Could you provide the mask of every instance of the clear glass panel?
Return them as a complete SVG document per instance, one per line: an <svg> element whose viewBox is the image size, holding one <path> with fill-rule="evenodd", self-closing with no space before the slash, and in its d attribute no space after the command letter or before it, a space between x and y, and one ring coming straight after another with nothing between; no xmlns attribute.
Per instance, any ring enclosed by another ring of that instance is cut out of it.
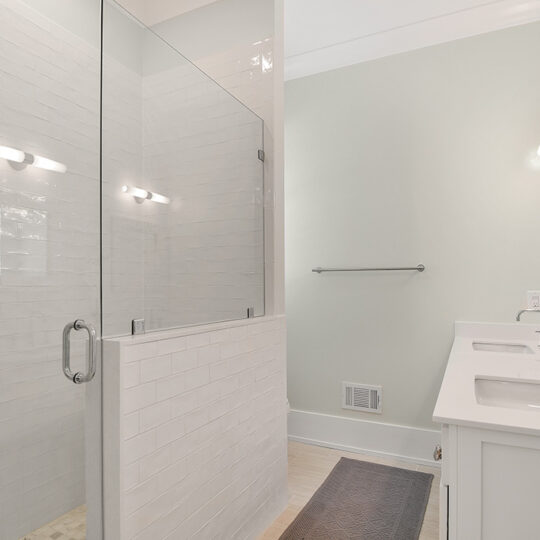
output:
<svg viewBox="0 0 540 540"><path fill-rule="evenodd" d="M257 151L263 148L263 121L151 31L134 19L115 3L107 0L104 7L103 167L104 211L103 231L104 295L104 334L111 335L131 333L131 319L144 318L148 330L244 318L250 306L257 316L264 313L263 166ZM148 191L166 198L150 196Z"/></svg>
<svg viewBox="0 0 540 540"><path fill-rule="evenodd" d="M71 511L72 535L84 534L85 472L85 395L90 385L100 385L98 378L87 385L77 385L63 376L61 360L62 331L65 324L80 317L100 329L99 291L100 287L100 221L99 138L100 4L94 0L28 0L0 0L0 384L0 539L39 538L31 532ZM72 365L74 370L85 370L85 337L82 332L72 332Z"/></svg>

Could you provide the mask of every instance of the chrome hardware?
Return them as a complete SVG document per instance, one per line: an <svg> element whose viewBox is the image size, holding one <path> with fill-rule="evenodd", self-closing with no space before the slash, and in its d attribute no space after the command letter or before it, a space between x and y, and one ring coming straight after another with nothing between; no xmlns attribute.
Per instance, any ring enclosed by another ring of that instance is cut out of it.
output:
<svg viewBox="0 0 540 540"><path fill-rule="evenodd" d="M72 323L68 323L64 328L63 333L63 339L62 362L63 371L66 377L76 384L88 382L92 380L96 371L96 332L93 326L90 324L78 319ZM78 372L74 374L71 370L70 361L70 334L72 330L78 331L84 328L88 334L88 339L87 373L85 374Z"/></svg>
<svg viewBox="0 0 540 540"><path fill-rule="evenodd" d="M254 311L254 307L248 307L247 310L247 318L254 318L255 316Z"/></svg>
<svg viewBox="0 0 540 540"><path fill-rule="evenodd" d="M260 149L258 151L258 159L262 162L266 161L265 160L265 154L264 150Z"/></svg>
<svg viewBox="0 0 540 540"><path fill-rule="evenodd" d="M433 457L435 461L439 461L442 460L442 449L441 445L436 445L433 453Z"/></svg>
<svg viewBox="0 0 540 540"><path fill-rule="evenodd" d="M414 267L375 267L371 268L367 267L365 268L326 268L318 267L312 269L312 272L318 273L329 272L357 272L380 271L415 271L422 272L425 270L425 266L422 263Z"/></svg>
<svg viewBox="0 0 540 540"><path fill-rule="evenodd" d="M145 320L143 319L135 319L133 320L132 321L132 335L144 334L145 332Z"/></svg>
<svg viewBox="0 0 540 540"><path fill-rule="evenodd" d="M520 322L519 321L521 320L521 316L523 313L530 312L540 312L540 308L527 308L519 311L516 316L516 321Z"/></svg>

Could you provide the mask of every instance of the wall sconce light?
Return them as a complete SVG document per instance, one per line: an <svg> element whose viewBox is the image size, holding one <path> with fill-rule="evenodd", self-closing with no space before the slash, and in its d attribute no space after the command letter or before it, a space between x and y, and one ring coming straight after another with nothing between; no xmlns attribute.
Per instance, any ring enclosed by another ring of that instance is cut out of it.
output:
<svg viewBox="0 0 540 540"><path fill-rule="evenodd" d="M0 146L0 158L10 161L18 163L23 163L25 159L25 154L23 151L12 148L5 146Z"/></svg>
<svg viewBox="0 0 540 540"><path fill-rule="evenodd" d="M20 150L5 146L0 146L0 158L5 159L11 162L22 164L23 166L30 165L47 170L61 173L65 173L68 167L64 164L38 155L34 155Z"/></svg>
<svg viewBox="0 0 540 540"><path fill-rule="evenodd" d="M67 167L65 164L43 157L38 155L34 156L30 154L26 154L26 156L30 156L33 158L31 163L29 160L28 163L36 167L56 172L63 173L67 172Z"/></svg>
<svg viewBox="0 0 540 540"><path fill-rule="evenodd" d="M158 203L165 204L170 204L170 199L163 195L145 190L141 188L124 185L122 188L122 192L134 197L135 201L140 204L146 200L150 200Z"/></svg>
<svg viewBox="0 0 540 540"><path fill-rule="evenodd" d="M528 167L535 171L540 171L540 146L535 150L531 150L529 154L527 159Z"/></svg>

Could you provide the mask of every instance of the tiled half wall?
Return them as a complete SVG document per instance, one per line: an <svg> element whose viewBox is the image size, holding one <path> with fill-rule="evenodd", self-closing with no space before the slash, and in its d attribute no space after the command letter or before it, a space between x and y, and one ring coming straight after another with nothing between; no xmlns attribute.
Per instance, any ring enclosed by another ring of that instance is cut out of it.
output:
<svg viewBox="0 0 540 540"><path fill-rule="evenodd" d="M283 509L287 502L285 324L284 317L265 317L256 319L162 332L141 336L104 340L104 424L105 530L108 538L145 540L178 539L254 539Z"/></svg>

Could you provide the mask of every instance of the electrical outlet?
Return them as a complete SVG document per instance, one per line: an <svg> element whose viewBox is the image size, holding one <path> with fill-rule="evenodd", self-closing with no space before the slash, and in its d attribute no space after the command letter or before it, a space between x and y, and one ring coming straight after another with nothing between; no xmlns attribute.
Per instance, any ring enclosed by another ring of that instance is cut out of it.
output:
<svg viewBox="0 0 540 540"><path fill-rule="evenodd" d="M540 308L540 290L530 290L532 291L527 291L527 307L530 308Z"/></svg>

